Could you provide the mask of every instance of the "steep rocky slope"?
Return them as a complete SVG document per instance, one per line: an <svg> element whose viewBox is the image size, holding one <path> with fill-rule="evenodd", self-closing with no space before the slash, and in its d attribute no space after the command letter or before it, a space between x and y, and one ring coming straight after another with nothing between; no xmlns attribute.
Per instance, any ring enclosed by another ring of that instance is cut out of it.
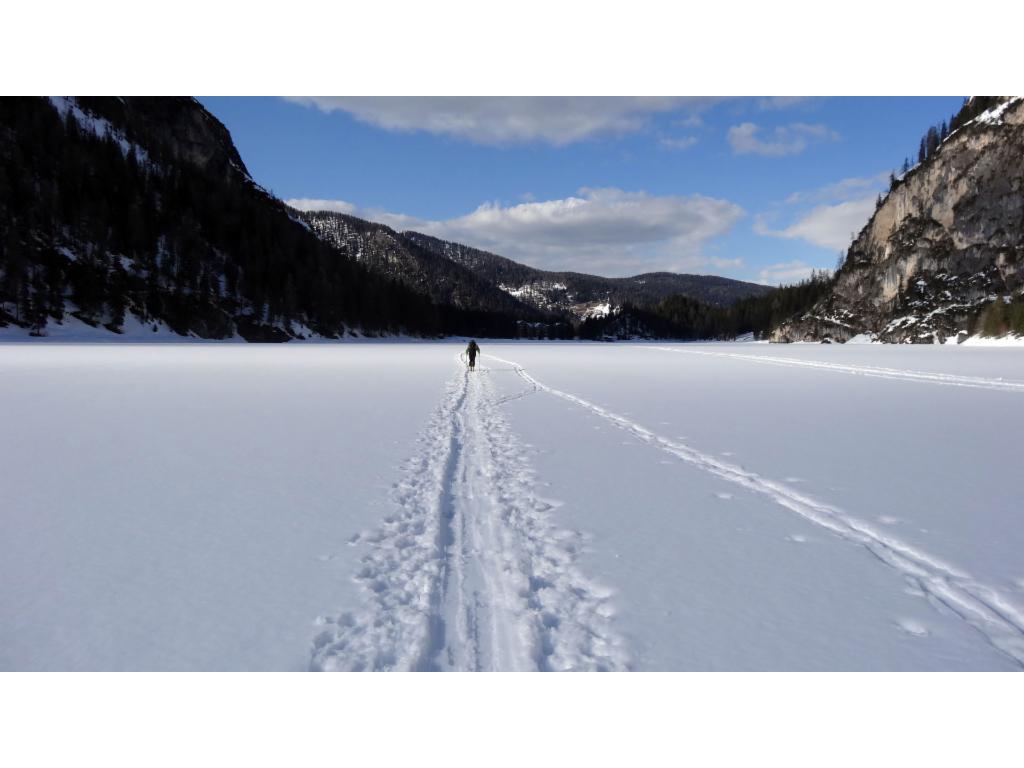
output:
<svg viewBox="0 0 1024 768"><path fill-rule="evenodd" d="M991 107L949 135L931 158L908 171L894 186L850 247L830 293L808 311L776 328L772 336L775 341L824 340L844 341L863 333L885 342L930 343L972 334L981 314L994 302L1019 302L1024 286L1024 100L1018 96L993 99Z"/></svg>

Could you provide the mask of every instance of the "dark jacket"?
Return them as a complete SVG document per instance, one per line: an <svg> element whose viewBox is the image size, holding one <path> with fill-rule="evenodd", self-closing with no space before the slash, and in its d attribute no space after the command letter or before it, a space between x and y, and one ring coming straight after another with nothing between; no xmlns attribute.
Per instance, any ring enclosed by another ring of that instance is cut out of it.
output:
<svg viewBox="0 0 1024 768"><path fill-rule="evenodd" d="M467 348L466 352L468 356L472 359L480 352L480 348L475 341L471 341Z"/></svg>

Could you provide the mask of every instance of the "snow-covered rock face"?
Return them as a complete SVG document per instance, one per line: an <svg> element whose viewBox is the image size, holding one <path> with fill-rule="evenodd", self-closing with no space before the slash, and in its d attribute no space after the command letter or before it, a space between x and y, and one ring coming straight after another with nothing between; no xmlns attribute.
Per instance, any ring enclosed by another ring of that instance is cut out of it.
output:
<svg viewBox="0 0 1024 768"><path fill-rule="evenodd" d="M1024 100L1015 96L969 122L945 140L935 157L911 170L891 191L852 245L832 293L806 314L776 329L773 338L778 341L835 339L841 341L865 332L890 342L940 342L965 332L980 309L998 296L1017 296L1024 286Z"/></svg>

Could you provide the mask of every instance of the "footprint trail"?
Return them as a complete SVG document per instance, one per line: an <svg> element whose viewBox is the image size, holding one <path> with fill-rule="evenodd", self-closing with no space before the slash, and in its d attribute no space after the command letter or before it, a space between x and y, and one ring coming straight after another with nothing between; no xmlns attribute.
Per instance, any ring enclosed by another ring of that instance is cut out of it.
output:
<svg viewBox="0 0 1024 768"><path fill-rule="evenodd" d="M817 500L781 482L767 478L697 450L683 443L659 435L631 420L568 392L556 389L537 380L517 363L488 355L493 359L515 367L520 377L529 385L590 411L635 437L701 470L760 495L847 540L863 547L881 562L896 570L925 597L943 606L976 630L994 647L1024 668L1024 609L994 588L975 580L968 574L919 549L875 528L840 509Z"/></svg>
<svg viewBox="0 0 1024 768"><path fill-rule="evenodd" d="M410 462L392 497L397 511L365 539L370 547L355 578L363 585L364 606L360 611L319 620L324 627L314 640L310 663L311 670L626 670L630 665L624 641L614 632L610 592L586 578L575 565L582 535L558 528L548 520L552 505L534 494L534 474L525 451L500 412L490 377L466 372L461 364L420 440L421 450Z"/></svg>

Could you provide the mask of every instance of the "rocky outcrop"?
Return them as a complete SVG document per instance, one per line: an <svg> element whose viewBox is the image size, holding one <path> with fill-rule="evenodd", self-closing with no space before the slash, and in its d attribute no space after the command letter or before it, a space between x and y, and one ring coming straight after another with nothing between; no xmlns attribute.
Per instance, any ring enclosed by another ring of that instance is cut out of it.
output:
<svg viewBox="0 0 1024 768"><path fill-rule="evenodd" d="M773 330L774 341L821 340L845 341L863 333L885 342L931 343L967 336L981 311L994 301L1018 297L1024 288L1024 98L1004 96L996 105L948 136L934 156L899 179L849 249L831 293L806 312Z"/></svg>
<svg viewBox="0 0 1024 768"><path fill-rule="evenodd" d="M73 100L85 111L107 121L117 130L121 131L129 141L143 147L151 154L157 154L165 161L186 162L227 179L241 177L247 180L251 179L226 127L192 97L78 97Z"/></svg>

